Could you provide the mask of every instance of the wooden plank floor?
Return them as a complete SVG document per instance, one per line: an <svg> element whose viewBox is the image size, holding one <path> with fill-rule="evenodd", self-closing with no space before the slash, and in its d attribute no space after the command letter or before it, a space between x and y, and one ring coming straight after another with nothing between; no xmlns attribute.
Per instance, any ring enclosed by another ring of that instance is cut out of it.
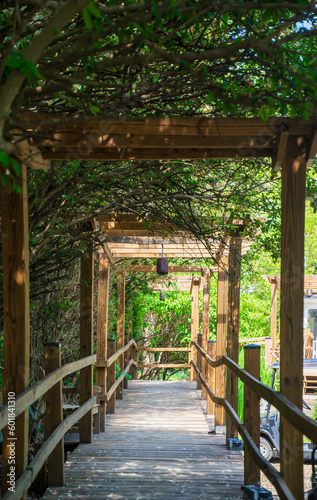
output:
<svg viewBox="0 0 317 500"><path fill-rule="evenodd" d="M167 382L155 381L129 381L129 389L124 391L124 399L117 402L116 415L107 415L106 432L95 436L93 444L80 444L70 457L66 465L66 487L48 489L43 498L47 500L72 498L121 500L126 499L156 499L165 500L188 499L237 499L242 497L241 488L243 481L243 460L240 452L230 452L225 448L225 437L207 434L213 427L213 417L206 417L206 403L200 401L200 391L195 390L195 383L184 381Z"/></svg>

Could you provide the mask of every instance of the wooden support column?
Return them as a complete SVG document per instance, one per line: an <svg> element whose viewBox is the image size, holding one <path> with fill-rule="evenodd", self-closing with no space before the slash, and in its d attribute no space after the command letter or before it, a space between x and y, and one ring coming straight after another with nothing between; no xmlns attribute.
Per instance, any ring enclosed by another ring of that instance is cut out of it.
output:
<svg viewBox="0 0 317 500"><path fill-rule="evenodd" d="M203 301L202 324L202 347L205 352L207 352L207 347L209 339L209 332L210 310L210 273L209 269L203 269ZM204 358L202 358L202 374L205 380L207 379L208 366ZM207 394L206 390L203 386L201 391L201 396L202 400L207 400Z"/></svg>
<svg viewBox="0 0 317 500"><path fill-rule="evenodd" d="M46 441L57 427L63 421L62 400L62 381L58 381L44 396L45 407L44 418L44 440ZM63 486L65 482L64 465L64 437L63 437L48 458L48 487L52 486L54 487ZM45 345L45 373L48 375L61 366L61 348L59 343L54 342L50 342Z"/></svg>
<svg viewBox="0 0 317 500"><path fill-rule="evenodd" d="M275 349L276 347L276 341L277 321L277 295L278 285L275 279L271 284L271 334L272 348Z"/></svg>
<svg viewBox="0 0 317 500"><path fill-rule="evenodd" d="M193 277L191 287L191 340L197 342L197 336L199 332L199 294L200 278ZM193 345L191 348L191 358L197 365L197 350ZM197 376L193 367L190 367L190 381L197 381Z"/></svg>
<svg viewBox="0 0 317 500"><path fill-rule="evenodd" d="M303 367L303 299L304 277L304 232L306 165L307 141L306 137L290 136L287 143L287 150L282 166L282 223L280 319L281 324L280 339L280 389L282 394L301 409L302 405ZM297 500L303 499L303 436L289 424L285 419L281 417L280 432L280 447L281 469L283 477L291 492Z"/></svg>
<svg viewBox="0 0 317 500"><path fill-rule="evenodd" d="M109 390L115 382L116 378L115 362L108 368L107 373L107 393ZM112 394L112 395L110 399L107 403L107 414L113 414L115 413L116 391ZM108 342L108 358L110 358L116 351L116 340L114 339L109 339Z"/></svg>
<svg viewBox="0 0 317 500"><path fill-rule="evenodd" d="M29 316L29 270L27 180L26 173L26 167L22 164L22 177L15 179L22 191L22 195L11 191L9 187L1 187L2 247L3 271L3 298L4 338L3 404L8 403L8 394L10 394L10 405L14 407L15 398L29 386L29 353L30 339ZM16 458L14 480L19 478L27 466L28 462L28 430L29 414L27 409L15 420L15 429L9 433L8 427L3 429L2 458L2 496L6 493L11 485L9 481L10 464L8 462L10 451L11 437L16 438L14 449Z"/></svg>
<svg viewBox="0 0 317 500"><path fill-rule="evenodd" d="M216 369L207 364L207 382L211 390L215 393L215 375ZM207 352L210 357L214 360L215 360L216 354L216 343L214 340L210 340L207 344ZM207 394L207 415L214 415L215 411L215 404Z"/></svg>
<svg viewBox="0 0 317 500"><path fill-rule="evenodd" d="M218 268L217 306L217 329L216 352L216 360L227 354L226 353L226 341L227 319L228 283L228 259L223 258ZM226 370L224 365L223 365L215 369L215 392L218 397L226 398ZM215 404L215 426L225 426L225 409L220 405Z"/></svg>
<svg viewBox="0 0 317 500"><path fill-rule="evenodd" d="M80 296L80 359L93 354L93 282L94 260L93 253L81 256ZM80 374L80 404L82 405L93 396L93 365L81 369ZM92 436L93 416L91 409L80 421L80 443L92 443Z"/></svg>
<svg viewBox="0 0 317 500"><path fill-rule="evenodd" d="M253 441L258 448L260 447L260 401L259 396L248 387L247 384L244 384L244 424ZM251 375L258 380L260 380L260 351L261 349L259 345L251 344L244 347L244 369ZM247 449L244 450L244 484L249 485L260 486L260 469L256 464L253 457Z"/></svg>
<svg viewBox="0 0 317 500"><path fill-rule="evenodd" d="M197 354L197 366L201 373L202 367L202 357L200 353L198 351ZM202 346L202 334L198 334L197 337L197 343L201 348ZM202 386L200 379L198 377L197 384L197 390L201 390Z"/></svg>
<svg viewBox="0 0 317 500"><path fill-rule="evenodd" d="M131 339L132 341L132 336L133 316L133 311L132 302L131 298L128 302L128 315L127 326L126 343L130 342ZM131 348L126 352L125 359L125 366L127 365L132 358L133 357L132 348ZM133 369L134 367L133 366L130 370L130 376L132 377L133 373ZM126 384L125 388L128 388L128 381L126 378Z"/></svg>
<svg viewBox="0 0 317 500"><path fill-rule="evenodd" d="M242 239L239 237L234 237L230 239L229 260L229 282L228 305L228 321L227 344L227 354L233 361L238 362L239 348L239 319L240 297L240 282L241 260L241 255ZM227 373L227 400L238 414L238 377L234 375L228 368ZM231 419L227 415L226 424L226 439L232 438L237 432Z"/></svg>
<svg viewBox="0 0 317 500"><path fill-rule="evenodd" d="M125 319L125 278L123 274L118 277L117 290L117 350L124 346ZM117 389L117 399L122 399L123 393L123 383L121 383ZM117 362L121 372L124 368L124 355L121 355Z"/></svg>
<svg viewBox="0 0 317 500"><path fill-rule="evenodd" d="M106 395L106 382L107 370L105 365L107 358L107 342L108 320L109 287L110 273L110 268L109 261L105 255L100 253L99 258L98 295L97 306L97 354L96 377L96 383L101 389L101 395ZM100 400L100 431L105 433L106 405L106 401ZM98 362L104 363L104 366L98 366Z"/></svg>

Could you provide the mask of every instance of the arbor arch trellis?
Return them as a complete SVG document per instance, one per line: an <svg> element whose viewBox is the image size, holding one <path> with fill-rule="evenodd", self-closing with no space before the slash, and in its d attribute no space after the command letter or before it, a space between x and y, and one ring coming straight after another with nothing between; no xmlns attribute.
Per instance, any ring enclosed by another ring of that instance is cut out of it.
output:
<svg viewBox="0 0 317 500"><path fill-rule="evenodd" d="M18 395L28 386L29 358L28 230L27 223L27 194L26 165L36 168L47 168L49 159L70 160L110 160L236 158L271 158L274 171L282 167L282 227L281 302L281 393L301 409L302 401L302 309L304 242L305 180L306 167L314 160L317 148L316 121L274 117L269 118L266 123L257 118L229 119L186 118L110 119L78 120L61 115L41 115L36 113L21 116L19 122L21 132L15 129L16 153L22 165L22 177L17 179L23 194L12 193L8 188L1 188L2 216L4 308L4 368L5 394L11 391ZM302 458L302 435L286 419L281 418L281 469L286 483L296 498L302 498L303 486L301 478ZM25 411L17 418L17 430L20 442L17 478L22 474L27 462L27 412ZM233 315L228 319L235 339L239 319ZM235 284L229 294L229 302L237 300ZM28 137L27 141L19 143L19 137L25 137L25 131ZM104 275L108 272L105 263ZM225 279L220 280L225 288Z"/></svg>

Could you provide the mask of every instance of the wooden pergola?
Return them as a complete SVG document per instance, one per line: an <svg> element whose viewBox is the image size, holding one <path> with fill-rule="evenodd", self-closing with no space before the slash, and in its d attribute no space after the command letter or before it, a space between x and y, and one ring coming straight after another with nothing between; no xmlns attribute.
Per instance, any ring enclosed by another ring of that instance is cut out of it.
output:
<svg viewBox="0 0 317 500"><path fill-rule="evenodd" d="M16 154L21 163L23 174L17 181L22 189L23 197L5 188L1 188L3 259L4 314L4 380L5 394L11 391L18 395L29 385L29 303L27 197L26 164L32 168L47 168L50 160L99 160L109 161L152 160L272 158L272 166L275 171L282 167L282 214L281 315L281 393L301 409L302 402L303 346L302 342L304 250L305 175L306 169L315 158L317 149L316 120L305 121L283 117L270 117L265 124L260 118L226 119L192 118L88 119L69 117L57 114L43 115L34 113L20 116L21 132L15 128ZM287 420L281 418L281 468L284 479L295 497L299 499L303 496L302 469L302 435ZM222 255L218 276L218 312L217 339L225 339L226 324L227 270L234 258L236 262L241 252L241 238L232 238L229 258ZM233 266L229 275L234 278L229 281L227 355L236 361L239 331L239 271ZM17 466L17 477L22 474L27 462L28 438L28 414L26 411L18 417L16 426L19 437L19 456ZM102 288L109 278L109 260L105 254L99 262L101 300L106 300L107 288ZM237 389L237 380L229 369L227 380L227 398L233 402ZM98 318L97 340L105 350L104 327L106 316ZM218 341L216 356L222 355L226 348ZM151 249L151 257L158 248ZM119 243L110 240L108 245ZM19 137L26 139L19 143ZM233 434L233 427L228 435Z"/></svg>

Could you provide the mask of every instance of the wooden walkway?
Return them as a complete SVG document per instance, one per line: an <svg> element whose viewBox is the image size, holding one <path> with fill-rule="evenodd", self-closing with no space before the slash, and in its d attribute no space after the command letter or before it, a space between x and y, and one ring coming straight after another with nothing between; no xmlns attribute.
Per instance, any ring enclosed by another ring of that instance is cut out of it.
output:
<svg viewBox="0 0 317 500"><path fill-rule="evenodd" d="M119 500L128 499L156 499L165 500L188 499L237 499L242 497L241 486L243 482L243 460L240 452L230 452L226 449L224 436L209 435L207 431L213 428L213 417L207 417L205 409L206 403L200 401L200 391L195 390L196 383L184 381L167 382L153 381L129 381L129 389L124 391L124 399L117 402L116 415L107 415L106 432L95 436L92 444L80 444L71 455L66 465L66 487L48 489L43 498L47 500L77 498L86 499L91 498Z"/></svg>

